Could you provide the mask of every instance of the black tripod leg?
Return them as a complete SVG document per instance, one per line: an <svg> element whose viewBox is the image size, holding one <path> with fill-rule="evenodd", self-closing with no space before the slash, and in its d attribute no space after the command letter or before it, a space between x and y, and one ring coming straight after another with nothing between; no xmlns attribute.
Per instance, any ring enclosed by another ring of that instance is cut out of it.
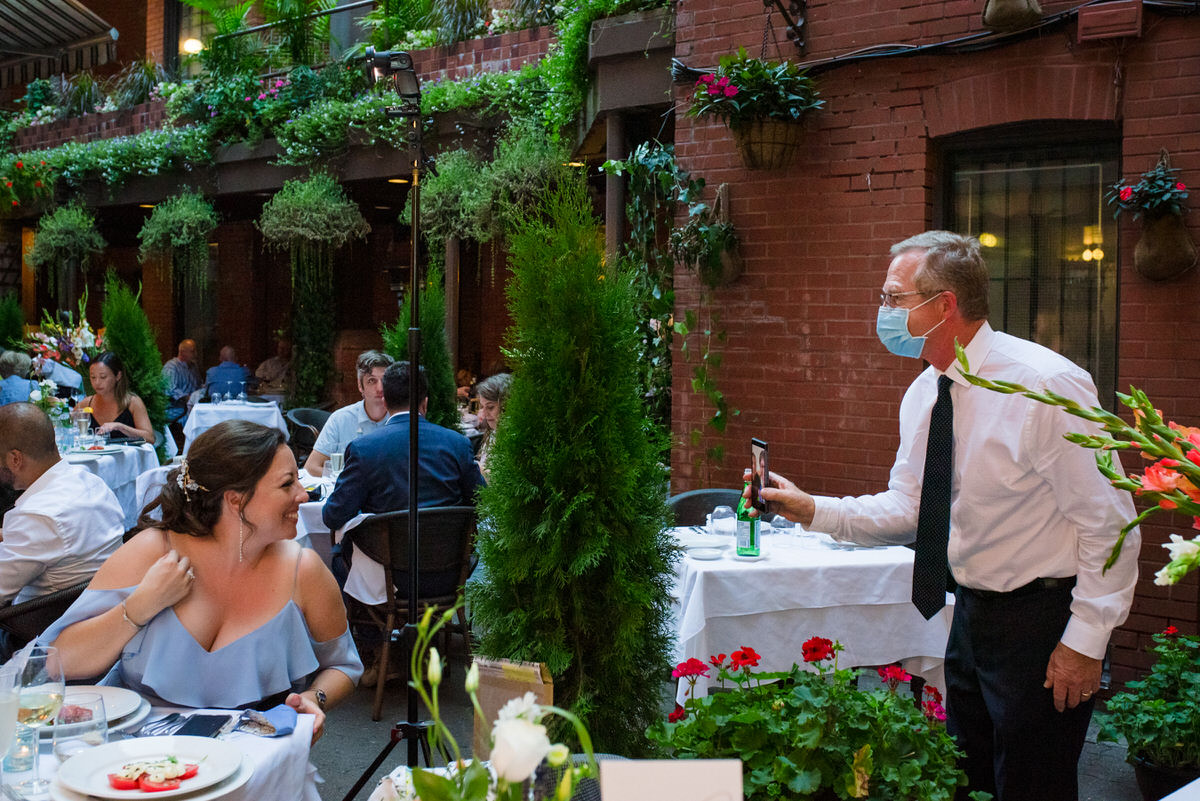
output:
<svg viewBox="0 0 1200 801"><path fill-rule="evenodd" d="M398 735L398 729L393 728L389 741L371 764L363 773L343 798L342 801L353 801L362 788L395 747L401 739Z"/></svg>

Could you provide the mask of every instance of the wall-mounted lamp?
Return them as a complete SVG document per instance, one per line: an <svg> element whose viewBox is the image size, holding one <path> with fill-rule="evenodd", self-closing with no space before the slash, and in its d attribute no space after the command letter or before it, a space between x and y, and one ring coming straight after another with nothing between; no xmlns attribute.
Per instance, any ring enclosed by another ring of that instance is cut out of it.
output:
<svg viewBox="0 0 1200 801"><path fill-rule="evenodd" d="M198 39L193 37L187 39L182 43L181 48L184 52L190 55L195 55L201 52L204 48L203 43Z"/></svg>

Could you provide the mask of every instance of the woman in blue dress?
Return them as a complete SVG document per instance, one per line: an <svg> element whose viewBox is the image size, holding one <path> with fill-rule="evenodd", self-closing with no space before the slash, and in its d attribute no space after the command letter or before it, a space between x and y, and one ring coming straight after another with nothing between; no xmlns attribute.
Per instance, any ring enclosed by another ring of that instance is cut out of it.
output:
<svg viewBox="0 0 1200 801"><path fill-rule="evenodd" d="M314 741L322 734L325 710L351 693L362 672L338 586L317 554L294 543L299 506L308 497L298 481L296 461L277 429L235 419L216 425L197 438L181 466L170 472L160 498L145 511L160 505L161 521L142 518L142 529L105 562L79 600L40 639L59 647L68 679L81 679L106 674L102 683L132 688L154 703L191 707L267 707L283 701L303 713L315 714Z"/></svg>

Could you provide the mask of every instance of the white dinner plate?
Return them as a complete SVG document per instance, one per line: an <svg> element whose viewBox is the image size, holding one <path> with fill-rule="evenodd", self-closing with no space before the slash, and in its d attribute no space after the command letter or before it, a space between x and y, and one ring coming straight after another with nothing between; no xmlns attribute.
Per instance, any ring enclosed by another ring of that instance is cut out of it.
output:
<svg viewBox="0 0 1200 801"><path fill-rule="evenodd" d="M64 704L68 705L72 703L72 697L84 694L99 694L104 701L106 718L110 729L115 729L130 725L130 717L138 717L143 720L149 713L150 705L135 692L124 688L104 686L71 685L66 688ZM58 727L55 723L38 728L42 738L51 738ZM75 724L62 724L68 727Z"/></svg>
<svg viewBox="0 0 1200 801"><path fill-rule="evenodd" d="M187 797L185 801L213 801L224 798L245 784L253 774L253 768L247 761L243 761L238 770L231 776L219 783L201 790L195 794ZM49 795L52 801L89 801L89 797L66 788L57 778L50 784ZM162 795L157 793L142 793L143 798L152 798Z"/></svg>
<svg viewBox="0 0 1200 801"><path fill-rule="evenodd" d="M184 736L165 736L122 740L95 747L76 754L61 765L57 777L68 790L104 799L145 799L147 794L139 790L115 790L110 786L107 776L133 761L162 758L173 756L182 763L195 763L200 767L196 776L183 782L179 788L153 793L154 798L167 798L195 793L225 780L234 774L242 763L241 751L231 743L204 737Z"/></svg>
<svg viewBox="0 0 1200 801"><path fill-rule="evenodd" d="M722 559L724 548L692 548L687 550L687 555L691 558L699 560L708 561Z"/></svg>
<svg viewBox="0 0 1200 801"><path fill-rule="evenodd" d="M73 455L88 456L95 456L113 454L118 453L124 450L124 446L109 446L99 449L75 450L71 452Z"/></svg>

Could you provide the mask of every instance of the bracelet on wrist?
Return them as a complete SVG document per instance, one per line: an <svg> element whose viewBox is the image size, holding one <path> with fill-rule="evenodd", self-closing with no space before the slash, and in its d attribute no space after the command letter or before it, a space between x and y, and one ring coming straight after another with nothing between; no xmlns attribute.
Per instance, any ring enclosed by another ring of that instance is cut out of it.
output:
<svg viewBox="0 0 1200 801"><path fill-rule="evenodd" d="M122 612L122 616L125 622L132 626L135 630L139 631L143 628L145 624L139 624L129 617L126 604L126 600L122 600L120 605Z"/></svg>

